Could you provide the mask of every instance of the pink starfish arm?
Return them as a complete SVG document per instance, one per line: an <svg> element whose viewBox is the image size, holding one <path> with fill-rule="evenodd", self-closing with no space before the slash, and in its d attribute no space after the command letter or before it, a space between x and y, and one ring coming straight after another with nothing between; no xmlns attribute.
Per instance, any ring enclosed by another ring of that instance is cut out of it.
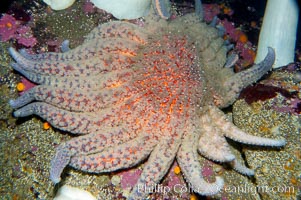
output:
<svg viewBox="0 0 301 200"><path fill-rule="evenodd" d="M213 106L211 106L209 110L209 114L214 121L213 121L215 125L221 129L225 136L238 142L247 144L265 146L271 146L280 147L285 145L285 140L283 139L278 140L267 138L260 137L251 135L246 133L240 129L238 128L226 118L225 114L217 108Z"/></svg>
<svg viewBox="0 0 301 200"><path fill-rule="evenodd" d="M207 195L205 196L217 194L223 188L224 182L221 177L215 177L216 179L214 183L209 183L205 181L202 175L202 167L198 160L198 155L197 151L198 141L200 134L196 132L195 128L187 130L183 140L182 138L182 143L177 154L177 160L184 175L192 190L202 195Z"/></svg>

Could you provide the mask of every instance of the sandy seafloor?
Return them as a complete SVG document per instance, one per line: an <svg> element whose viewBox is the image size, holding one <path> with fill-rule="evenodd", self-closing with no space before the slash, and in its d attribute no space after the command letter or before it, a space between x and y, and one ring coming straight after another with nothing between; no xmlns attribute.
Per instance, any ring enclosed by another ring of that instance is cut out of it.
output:
<svg viewBox="0 0 301 200"><path fill-rule="evenodd" d="M208 161L204 167L214 169L216 173L224 177L226 184L222 195L210 198L194 195L187 192L177 192L173 191L168 194L155 193L150 197L158 199L247 199L300 199L301 175L301 161L300 117L301 97L300 90L301 86L300 69L300 42L299 39L296 48L296 62L291 64L286 70L277 70L260 82L262 85L258 88L248 88L247 93L254 94L256 98L246 95L229 108L225 110L233 120L236 125L251 134L269 137L286 137L287 143L285 147L278 149L248 146L229 141L233 146L233 150L238 157L251 168L255 169L255 177L249 177L239 174L225 166ZM59 187L65 184L89 191L98 199L124 199L130 191L121 184L137 177L144 165L138 166L134 169L106 174L93 174L83 173L68 167L64 170L62 182L56 186L49 180L49 165L57 145L73 137L71 134L52 128L45 130L42 125L45 121L35 116L17 119L12 116L13 109L8 105L8 101L20 95L16 89L17 82L24 81L18 73L11 68L9 64L12 60L7 51L8 47L13 46L20 49L26 47L19 38L14 37L6 41L1 41L0 46L0 99L1 103L0 116L0 164L1 168L0 183L0 199L10 200L53 199ZM30 36L36 38L36 44L28 48L35 53L51 51L58 51L62 41L69 38L71 47L76 47L83 41L83 37L99 24L114 19L111 15L91 7L83 0L77 1L72 7L62 11L53 11L40 1L33 1L25 0L11 2L1 8L1 12L14 16L20 25L30 27L31 31ZM234 23L235 27L246 34L252 47L256 49L260 25L263 13L264 4L249 0L249 1L232 0L227 1L209 1L216 4L221 11L220 18L227 18ZM185 186L185 182L181 174L174 174L175 163L161 184L167 186L176 182ZM178 1L173 3L174 12L183 13L192 11L191 2ZM273 90L265 85L281 88L282 90ZM290 92L291 96L284 94L283 90ZM234 14L229 13L227 9L231 10ZM200 156L200 160L205 159Z"/></svg>

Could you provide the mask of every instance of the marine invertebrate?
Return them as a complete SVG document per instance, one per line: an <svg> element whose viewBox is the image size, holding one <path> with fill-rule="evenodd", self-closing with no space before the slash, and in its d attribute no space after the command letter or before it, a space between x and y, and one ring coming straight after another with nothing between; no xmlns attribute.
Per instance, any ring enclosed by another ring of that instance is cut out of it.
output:
<svg viewBox="0 0 301 200"><path fill-rule="evenodd" d="M274 64L273 68L278 68L286 65L294 61L295 47L296 40L299 11L298 4L296 0L289 0L285 1L279 0L268 0L261 29L260 36L258 44L258 48L256 57L255 62L259 62L265 56L266 52L266 48L269 46L275 48L276 54L276 60Z"/></svg>
<svg viewBox="0 0 301 200"><path fill-rule="evenodd" d="M140 17L146 16L148 14L152 4L157 14L164 19L168 19L170 16L170 4L169 0L91 0L92 3L97 7L106 11L110 13L115 17L119 19L136 19Z"/></svg>
<svg viewBox="0 0 301 200"><path fill-rule="evenodd" d="M53 10L62 10L67 8L71 6L75 1L76 0L43 0L46 4L50 6Z"/></svg>
<svg viewBox="0 0 301 200"><path fill-rule="evenodd" d="M66 185L64 185L59 189L57 194L54 200L84 200L82 199L89 200L96 200L96 198L90 193L84 190Z"/></svg>
<svg viewBox="0 0 301 200"><path fill-rule="evenodd" d="M270 70L275 58L274 51L270 48L267 56L261 63L235 75L231 68L224 68L227 49L216 28L203 24L198 14L189 14L171 21L162 20L152 13L146 19L144 28L130 23L117 21L103 24L93 30L86 38L85 42L80 46L62 53L47 53L36 55L31 55L9 48L10 53L16 62L11 66L38 85L17 99L9 101L11 106L19 109L14 112L15 117L20 117L36 114L48 121L55 127L72 133L82 135L60 145L51 163L50 177L54 183L58 183L63 169L68 165L87 172L102 173L134 166L147 159L142 173L131 193L129 199L141 199L146 197L150 188L162 179L176 158L183 174L193 190L203 195L214 195L223 188L223 179L219 177L212 183L207 182L202 178L201 164L198 160L197 151L211 160L231 163L234 169L244 174L253 175L254 171L240 164L231 152L225 137L247 144L282 147L286 141L258 137L246 134L231 123L219 109L232 104L244 87L257 80Z"/></svg>
<svg viewBox="0 0 301 200"><path fill-rule="evenodd" d="M0 20L0 35L1 41L7 41L12 38L13 38L17 29L18 25L18 23L14 17L6 14L2 16Z"/></svg>
<svg viewBox="0 0 301 200"><path fill-rule="evenodd" d="M118 19L136 19L147 15L150 9L152 1L157 12L162 18L166 19L170 17L169 9L170 5L169 4L169 0L90 0L96 7L104 10L110 13ZM65 9L69 7L73 4L75 0L44 0L44 2L48 4L52 9L57 10L61 10Z"/></svg>
<svg viewBox="0 0 301 200"><path fill-rule="evenodd" d="M21 44L27 47L33 47L37 42L37 40L33 35L31 28L28 26L21 26L21 27L17 29L16 34L16 36L15 37L19 44Z"/></svg>
<svg viewBox="0 0 301 200"><path fill-rule="evenodd" d="M91 1L96 7L104 10L110 13L115 17L119 19L135 19L146 15L149 11L151 3L151 0L91 0ZM67 8L71 6L75 1L76 0L44 0L44 2L50 6L53 10L62 10Z"/></svg>
<svg viewBox="0 0 301 200"><path fill-rule="evenodd" d="M110 13L115 17L119 19L135 19L146 15L149 11L151 3L151 0L91 0L92 3L97 7L106 11Z"/></svg>
<svg viewBox="0 0 301 200"><path fill-rule="evenodd" d="M1 41L8 41L11 39L16 39L18 43L27 47L31 47L35 45L37 42L36 38L34 37L32 33L31 28L25 25L21 25L21 23L12 16L10 15L4 14L0 20L0 37Z"/></svg>

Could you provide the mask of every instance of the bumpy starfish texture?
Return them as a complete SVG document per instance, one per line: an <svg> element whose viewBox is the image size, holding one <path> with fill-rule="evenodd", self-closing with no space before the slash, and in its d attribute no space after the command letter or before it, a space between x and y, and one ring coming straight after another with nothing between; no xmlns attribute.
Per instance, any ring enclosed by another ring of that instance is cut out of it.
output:
<svg viewBox="0 0 301 200"><path fill-rule="evenodd" d="M30 55L23 50L19 52L12 48L8 50L16 62L12 64L13 68L39 85L28 91L17 99L10 101L10 105L17 110L13 113L17 118L36 114L49 122L56 128L81 135L58 146L56 153L51 163L50 178L54 183L58 183L63 169L68 165L83 171L97 173L109 172L134 166L146 160L141 176L131 193L129 199L143 199L148 195L147 188L159 182L167 172L176 157L187 181L193 190L203 195L214 195L222 189L224 183L222 177L216 177L215 182L206 182L201 174L201 165L198 160L198 153L212 160L231 163L234 169L243 174L251 175L255 172L240 164L231 152L225 137L245 144L283 147L286 141L256 137L245 133L233 125L219 109L231 105L244 87L257 80L270 70L275 58L274 52L271 48L265 60L243 72L235 74L231 68L225 67L227 49L215 28L202 23L198 15L190 14L168 22L152 15L146 19L144 28L127 22L116 21L100 25L89 34L82 45L74 49L69 49L67 41L63 47L64 53L47 53L36 55Z"/></svg>

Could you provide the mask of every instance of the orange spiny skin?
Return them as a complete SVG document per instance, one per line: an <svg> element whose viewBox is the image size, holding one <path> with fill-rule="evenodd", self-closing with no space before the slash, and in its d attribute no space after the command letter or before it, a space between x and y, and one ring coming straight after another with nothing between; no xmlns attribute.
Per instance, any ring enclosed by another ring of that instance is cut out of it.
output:
<svg viewBox="0 0 301 200"><path fill-rule="evenodd" d="M141 60L137 63L144 67L138 69L134 74L142 74L136 78L133 84L139 92L144 94L142 100L142 101L147 102L153 107L153 112L157 112L161 116L166 116L165 123L169 123L171 116L179 118L184 116L189 118L188 111L194 110L194 106L198 105L202 95L201 91L197 91L196 88L202 88L202 84L199 70L197 69L196 54L196 50L190 48L188 40L185 36L177 36L165 35L158 41L154 42L150 41L150 46L141 50L140 56ZM165 50L169 48L169 52Z"/></svg>
<svg viewBox="0 0 301 200"><path fill-rule="evenodd" d="M50 53L31 55L9 48L10 53L16 61L12 67L39 85L28 91L18 99L9 101L12 108L19 108L14 114L19 117L35 114L50 122L53 127L76 134L83 134L58 146L56 153L51 163L50 178L54 183L58 183L64 168L68 165L87 172L100 173L114 171L135 166L147 159L141 176L128 199L144 199L148 194L149 189L159 182L167 172L176 157L180 168L191 188L196 192L203 195L214 195L223 188L223 179L219 177L211 184L203 179L197 151L208 158L222 162L230 162L237 171L251 176L254 172L237 162L228 145L225 136L243 143L271 146L284 146L284 140L275 140L248 135L229 122L219 108L232 104L243 87L257 80L271 68L275 56L270 48L269 54L262 65L256 65L246 71L235 74L232 69L223 67L226 60L226 48L216 29L201 22L198 16L191 14L169 22L150 15L143 28L130 23L117 21L103 24L93 30L82 45L64 53Z"/></svg>

